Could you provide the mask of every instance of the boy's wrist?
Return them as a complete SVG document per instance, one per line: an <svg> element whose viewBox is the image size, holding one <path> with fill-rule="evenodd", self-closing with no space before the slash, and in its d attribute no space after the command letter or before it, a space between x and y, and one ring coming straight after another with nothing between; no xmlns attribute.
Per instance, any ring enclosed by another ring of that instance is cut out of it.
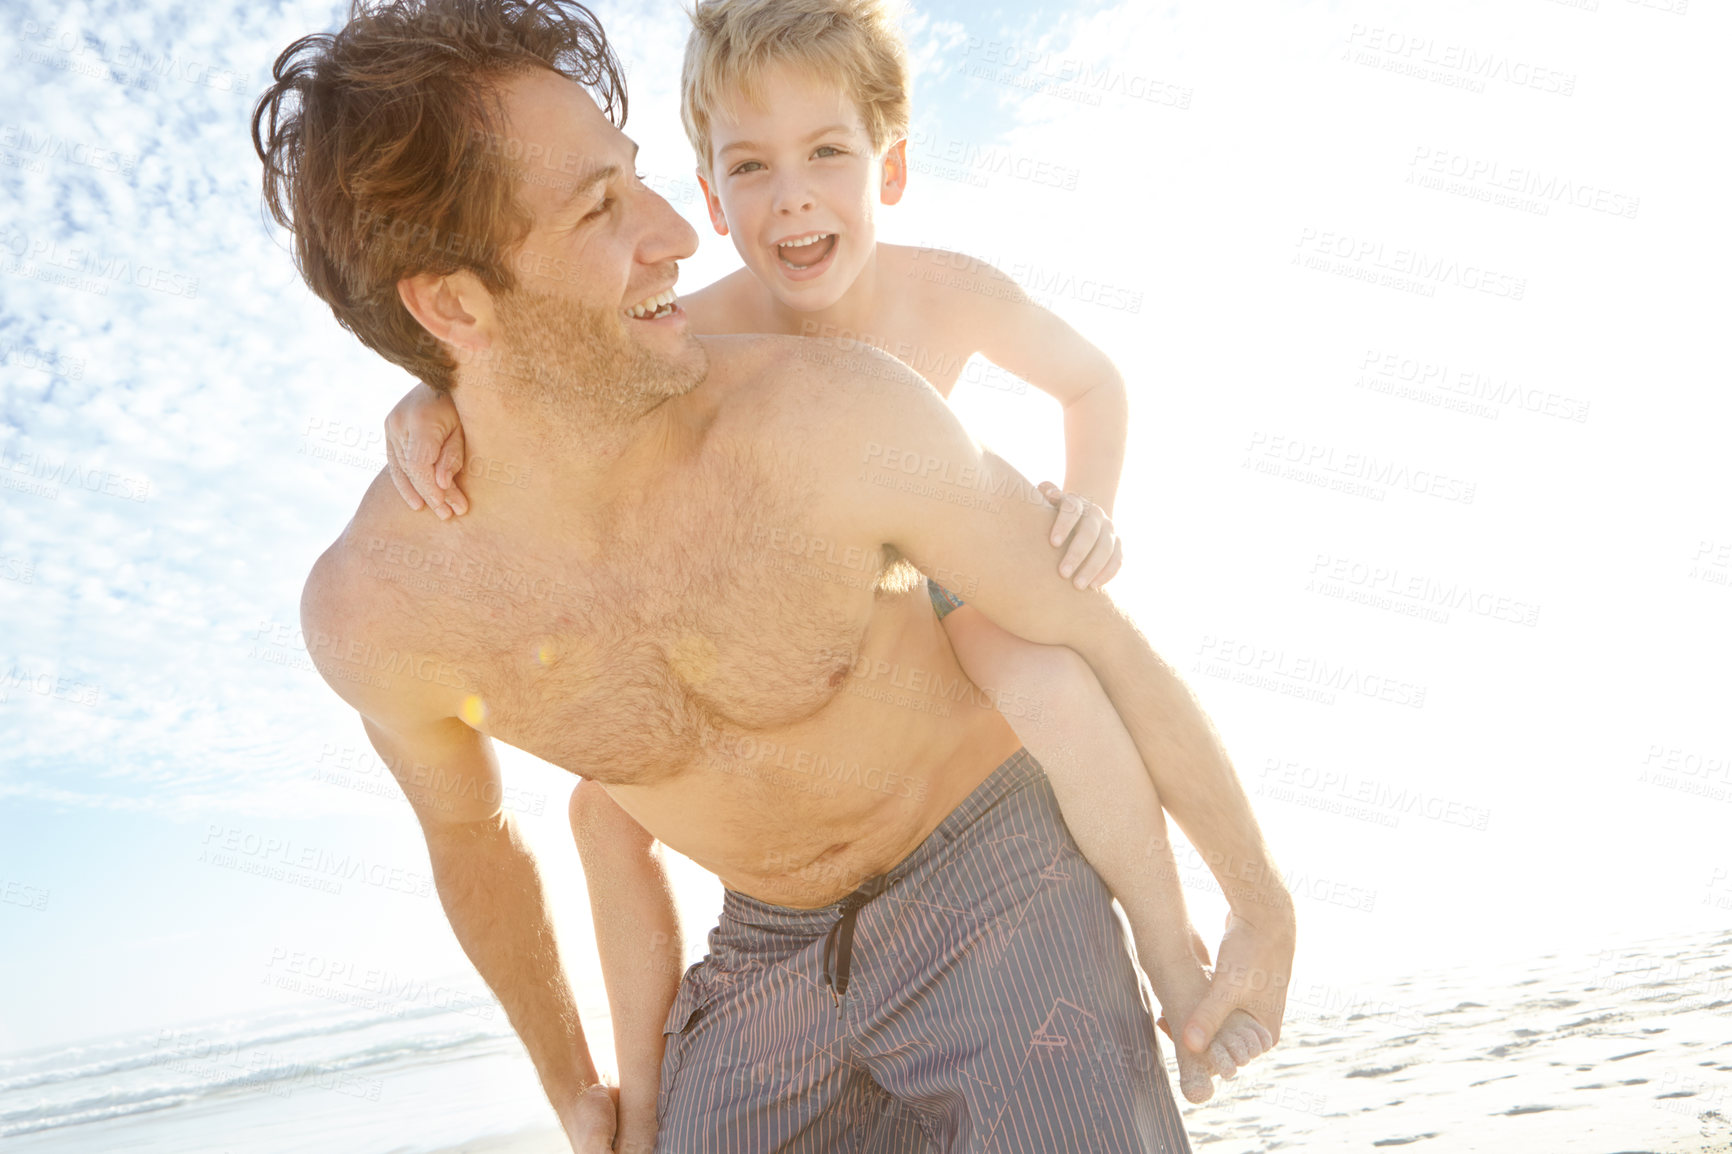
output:
<svg viewBox="0 0 1732 1154"><path fill-rule="evenodd" d="M1067 477L1063 486L1064 492L1082 497L1103 510L1110 519L1111 515L1116 486L1095 483L1081 479L1072 479Z"/></svg>

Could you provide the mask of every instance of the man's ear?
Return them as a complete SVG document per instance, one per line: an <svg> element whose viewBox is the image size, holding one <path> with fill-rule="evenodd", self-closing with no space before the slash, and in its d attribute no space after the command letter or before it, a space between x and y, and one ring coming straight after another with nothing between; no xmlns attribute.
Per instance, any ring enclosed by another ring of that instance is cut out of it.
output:
<svg viewBox="0 0 1732 1154"><path fill-rule="evenodd" d="M709 215L713 226L718 235L727 236L729 231L719 199L711 189L704 171L701 167L696 170L698 182L702 190Z"/></svg>
<svg viewBox="0 0 1732 1154"><path fill-rule="evenodd" d="M459 350L478 352L488 349L491 344L492 314L491 297L475 276L465 269L454 273L441 275L422 273L402 278L397 285L400 300L411 314L432 337Z"/></svg>
<svg viewBox="0 0 1732 1154"><path fill-rule="evenodd" d="M906 188L908 173L905 150L907 141L903 138L895 142L885 153L882 164L881 202L886 205L894 205L898 203Z"/></svg>

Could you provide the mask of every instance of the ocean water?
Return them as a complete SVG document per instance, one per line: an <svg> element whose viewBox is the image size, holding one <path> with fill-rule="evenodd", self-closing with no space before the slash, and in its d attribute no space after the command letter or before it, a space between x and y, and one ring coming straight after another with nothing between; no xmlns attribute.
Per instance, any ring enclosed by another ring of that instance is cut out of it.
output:
<svg viewBox="0 0 1732 1154"><path fill-rule="evenodd" d="M362 1007L321 1005L204 1022L0 1057L0 1145L10 1154L137 1152L141 1154L287 1154L312 1150L362 1154L421 1154L477 1139L553 1124L532 1065L499 1006L480 989L472 996ZM608 1027L584 1007L593 1042L606 1038Z"/></svg>

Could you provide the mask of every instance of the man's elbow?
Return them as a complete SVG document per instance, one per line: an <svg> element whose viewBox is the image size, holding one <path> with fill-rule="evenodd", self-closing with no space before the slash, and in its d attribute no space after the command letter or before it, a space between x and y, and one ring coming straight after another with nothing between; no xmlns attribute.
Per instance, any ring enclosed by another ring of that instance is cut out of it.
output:
<svg viewBox="0 0 1732 1154"><path fill-rule="evenodd" d="M489 815L456 819L449 816L435 816L425 804L418 804L412 797L411 804L420 823L430 856L436 866L442 858L503 851L528 852L509 813L497 808Z"/></svg>

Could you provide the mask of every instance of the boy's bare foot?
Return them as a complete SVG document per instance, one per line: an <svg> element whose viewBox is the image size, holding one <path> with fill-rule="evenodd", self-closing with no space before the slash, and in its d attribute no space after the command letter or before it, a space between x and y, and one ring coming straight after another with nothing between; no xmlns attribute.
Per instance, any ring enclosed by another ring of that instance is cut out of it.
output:
<svg viewBox="0 0 1732 1154"><path fill-rule="evenodd" d="M1197 1105L1208 1101L1214 1093L1213 1077L1234 1078L1238 1070L1273 1047L1273 1036L1258 1020L1240 1009L1231 1012L1205 1051L1196 1054L1175 1036L1172 1022L1185 1023L1208 993L1211 979L1208 971L1188 945L1181 953L1168 952L1162 960L1146 968L1163 1012L1158 1025L1171 1038L1180 1073L1180 1089L1186 1099Z"/></svg>
<svg viewBox="0 0 1732 1154"><path fill-rule="evenodd" d="M1236 1009L1228 1017L1223 1026L1204 1054L1197 1055L1175 1040L1174 1045L1180 1072L1180 1088L1187 1100L1198 1104L1208 1101L1213 1093L1213 1076L1232 1079L1240 1068L1269 1050L1274 1043L1270 1032L1246 1012ZM1164 1015L1160 1023L1163 1030L1172 1038L1171 1028Z"/></svg>

